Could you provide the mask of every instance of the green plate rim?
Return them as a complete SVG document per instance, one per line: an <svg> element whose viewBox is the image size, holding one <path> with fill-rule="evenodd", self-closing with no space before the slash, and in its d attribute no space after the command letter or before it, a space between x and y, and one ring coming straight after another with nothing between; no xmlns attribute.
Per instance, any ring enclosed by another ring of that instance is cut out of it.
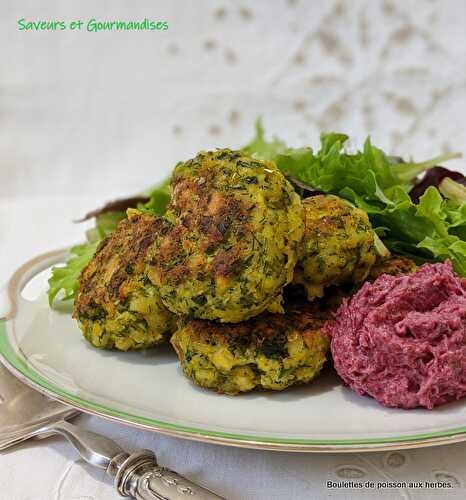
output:
<svg viewBox="0 0 466 500"><path fill-rule="evenodd" d="M7 320L0 320L0 352L7 363L35 385L47 392L64 400L76 404L85 411L96 412L103 417L120 419L135 424L142 424L149 427L191 435L193 438L201 436L207 438L218 438L241 442L255 442L259 444L297 445L320 446L331 446L372 445L376 444L387 445L399 442L413 442L421 440L449 437L466 433L466 427L455 428L451 430L396 437L358 439L351 440L345 439L335 440L321 439L323 440L269 437L220 432L175 424L132 414L111 408L73 395L48 381L36 372L17 356L8 339L6 324Z"/></svg>

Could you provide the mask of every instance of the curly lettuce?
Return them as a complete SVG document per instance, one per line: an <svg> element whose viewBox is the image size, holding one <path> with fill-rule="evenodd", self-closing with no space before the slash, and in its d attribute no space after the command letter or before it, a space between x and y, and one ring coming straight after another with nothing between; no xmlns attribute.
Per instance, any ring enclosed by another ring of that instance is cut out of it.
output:
<svg viewBox="0 0 466 500"><path fill-rule="evenodd" d="M450 179L443 181L440 190L433 186L428 188L416 203L410 198L409 193L418 175L441 162L461 156L455 153L443 155L421 163L405 162L387 155L367 139L362 150L352 154L346 152L345 147L348 136L340 133L322 134L320 149L314 152L310 147L298 148L288 148L277 138L267 143L262 125L259 121L256 125L256 137L243 149L254 157L274 161L285 174L299 181L301 187L306 186L307 190L334 194L346 199L367 212L373 225L385 246L394 252L408 256L419 262L451 259L457 273L466 277L466 222L466 188Z"/></svg>
<svg viewBox="0 0 466 500"><path fill-rule="evenodd" d="M344 148L349 136L339 133L321 134L320 149L314 152L310 147L290 148L280 139L267 140L262 123L257 120L255 138L242 149L254 158L274 161L284 174L294 181L301 191L330 193L343 197L367 212L378 236L390 251L408 256L418 262L451 260L457 272L466 277L466 188L448 177L437 186L427 187L419 198L414 200L409 196L418 175L443 161L460 156L456 154L443 155L421 163L401 161L384 153L367 139L362 150L349 154ZM49 283L49 301L51 305L58 296L61 300L72 300L78 291L80 272L92 258L100 242L114 232L120 220L126 217L125 210L108 210L94 212L95 226L87 232L87 243L71 248L69 259L64 265L53 268ZM136 209L158 215L163 215L170 200L170 189L168 180L141 193L148 201L137 202Z"/></svg>
<svg viewBox="0 0 466 500"><path fill-rule="evenodd" d="M79 288L79 277L82 269L86 266L93 256L101 240L90 242L75 246L70 249L70 256L64 266L56 266L52 268L52 274L49 280L48 298L50 307L59 293L62 292L61 300L64 301L73 299Z"/></svg>

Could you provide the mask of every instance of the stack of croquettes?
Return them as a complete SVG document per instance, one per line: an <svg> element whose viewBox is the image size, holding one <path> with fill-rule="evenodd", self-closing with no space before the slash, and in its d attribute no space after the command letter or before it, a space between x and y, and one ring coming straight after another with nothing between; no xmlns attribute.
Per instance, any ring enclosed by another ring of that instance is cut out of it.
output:
<svg viewBox="0 0 466 500"><path fill-rule="evenodd" d="M163 218L133 209L128 210L128 218L120 222L117 230L100 244L93 259L81 274L79 291L73 312L85 337L95 347L126 351L154 347L169 340L177 353L184 373L197 384L221 393L233 394L259 389L281 390L296 384L308 383L317 376L326 360L329 343L321 328L333 309L325 298L326 290L354 286L379 273L412 270L413 263L402 260L380 262L377 258L373 231L366 213L337 196L319 195L302 200L274 163L254 159L241 152L227 149L200 153L193 159L176 165L171 182L171 201Z"/></svg>

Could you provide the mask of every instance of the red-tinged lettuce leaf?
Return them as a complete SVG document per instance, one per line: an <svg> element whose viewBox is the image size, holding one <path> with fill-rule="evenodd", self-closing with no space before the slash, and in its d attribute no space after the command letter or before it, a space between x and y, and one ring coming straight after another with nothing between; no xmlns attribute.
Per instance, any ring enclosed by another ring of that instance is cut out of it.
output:
<svg viewBox="0 0 466 500"><path fill-rule="evenodd" d="M442 182L445 178L451 179L462 185L466 186L466 179L463 174L460 173L441 166L435 166L426 171L423 177L417 181L409 193L412 200L417 203L426 190L430 186L439 187Z"/></svg>
<svg viewBox="0 0 466 500"><path fill-rule="evenodd" d="M145 203L149 202L150 198L143 196L134 196L136 197L123 198L109 202L97 209L93 210L89 212L83 217L75 222L83 222L92 218L96 218L99 216L108 213L121 212L125 213L128 208L135 208L141 203Z"/></svg>

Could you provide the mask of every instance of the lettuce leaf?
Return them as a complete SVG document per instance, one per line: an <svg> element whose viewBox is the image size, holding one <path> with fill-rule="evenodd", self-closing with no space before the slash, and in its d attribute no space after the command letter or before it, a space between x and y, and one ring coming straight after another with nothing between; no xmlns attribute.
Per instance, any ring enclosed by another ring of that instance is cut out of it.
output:
<svg viewBox="0 0 466 500"><path fill-rule="evenodd" d="M260 119L257 119L255 125L256 134L252 141L246 146L243 149L246 153L259 159L266 160L274 160L278 154L284 152L287 148L286 144L282 141L276 138L269 142L265 141L265 133Z"/></svg>
<svg viewBox="0 0 466 500"><path fill-rule="evenodd" d="M126 218L126 213L122 211L117 211L113 212L106 212L98 215L95 219L95 227L90 229L86 233L86 237L89 242L94 242L99 241L103 239L114 232L119 222L125 218Z"/></svg>
<svg viewBox="0 0 466 500"><path fill-rule="evenodd" d="M338 133L321 134L320 149L315 152L310 148L287 148L283 142L276 138L270 142L266 141L262 125L258 122L256 126L256 137L243 149L256 158L271 160L286 174L298 180L311 190L334 194L346 199L367 212L376 233L380 235L383 243L392 251L408 256L419 262L450 259L459 274L466 277L466 188L449 179L443 181L440 190L433 186L428 187L417 203L413 202L409 193L417 176L437 163L459 157L457 153L443 155L421 163L400 161L387 155L380 149L372 145L370 138L365 141L363 149L353 154L347 153L344 146L349 136Z"/></svg>
<svg viewBox="0 0 466 500"><path fill-rule="evenodd" d="M450 179L443 180L438 189L432 186L428 187L417 203L412 201L409 195L418 174L447 159L458 157L458 154L443 155L421 163L399 161L373 145L368 137L362 150L350 155L344 148L349 136L339 133L321 134L321 148L315 152L310 147L290 148L280 139L267 140L262 124L259 119L256 123L256 134L252 141L242 149L254 158L274 161L283 172L311 191L330 193L343 197L367 212L375 230L385 246L394 252L409 256L419 263L429 261L451 259L458 274L466 277L466 188ZM79 274L92 258L100 242L114 232L119 222L126 217L125 211L108 211L95 216L95 226L87 232L87 243L73 247L70 252L70 258L64 265L54 267L49 282L49 301L51 305L59 295L62 301L74 299L79 287ZM139 210L157 215L163 215L170 200L170 180L149 188L140 195L149 197L149 202L136 205Z"/></svg>
<svg viewBox="0 0 466 500"><path fill-rule="evenodd" d="M170 201L170 179L168 179L159 185L153 187L146 191L149 198L149 202L142 204L138 204L138 209L144 212L148 212L160 216L164 215L166 211L168 204Z"/></svg>
<svg viewBox="0 0 466 500"><path fill-rule="evenodd" d="M79 277L82 269L88 264L95 252L100 242L101 241L90 242L72 247L70 251L70 257L64 266L56 266L52 268L52 275L48 281L49 286L48 295L49 304L51 307L59 292L63 291L62 301L70 300L74 298L79 286Z"/></svg>

